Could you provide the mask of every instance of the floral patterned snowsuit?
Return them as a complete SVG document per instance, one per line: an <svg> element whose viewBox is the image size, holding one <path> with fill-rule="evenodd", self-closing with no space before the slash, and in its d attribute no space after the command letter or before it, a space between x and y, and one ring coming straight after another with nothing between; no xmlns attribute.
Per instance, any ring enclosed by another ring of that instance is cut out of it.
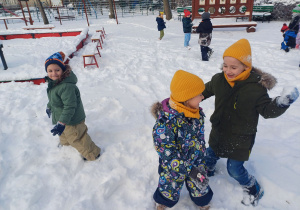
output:
<svg viewBox="0 0 300 210"><path fill-rule="evenodd" d="M158 113L156 113L157 119L153 129L153 135L154 145L159 157L159 182L158 187L154 195L154 199L155 201L168 207L172 207L178 202L183 185L186 181L186 186L190 194L191 198L197 205L201 206L206 205L203 201L203 197L208 197L209 202L212 196L212 192L209 186L204 190L202 191L197 187L189 176L192 167L197 167L201 164L203 164L202 160L206 149L205 147L204 130L204 119L205 115L200 108L200 119L192 118L186 118L183 113L179 113L174 109L171 108L168 103L168 98L162 102L162 110ZM205 202L208 200L204 198Z"/></svg>

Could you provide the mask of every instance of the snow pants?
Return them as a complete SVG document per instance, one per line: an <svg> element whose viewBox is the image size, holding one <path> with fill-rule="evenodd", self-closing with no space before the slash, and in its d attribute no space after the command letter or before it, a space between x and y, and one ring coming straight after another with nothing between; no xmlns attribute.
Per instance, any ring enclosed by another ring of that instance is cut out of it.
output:
<svg viewBox="0 0 300 210"><path fill-rule="evenodd" d="M87 133L88 129L84 121L74 126L68 125L66 125L64 131L60 137L60 144L63 145L70 145L76 149L83 157L90 161L95 160L96 158L100 153L101 149L97 146L95 144Z"/></svg>
<svg viewBox="0 0 300 210"><path fill-rule="evenodd" d="M227 159L227 170L229 175L237 181L238 181L241 186L244 187L250 187L254 185L256 181L255 177L249 174L248 172L243 165L245 161L239 161L231 159ZM217 156L216 156L213 150L209 147L206 150L205 162L208 169L214 173L216 163L221 158Z"/></svg>
<svg viewBox="0 0 300 210"><path fill-rule="evenodd" d="M164 36L164 30L161 30L160 33L160 41Z"/></svg>
<svg viewBox="0 0 300 210"><path fill-rule="evenodd" d="M179 201L180 193L185 182L187 189L188 189L191 200L198 206L204 206L208 204L211 200L213 196L213 192L209 186L204 190L201 191L200 189L196 187L196 186L190 177L186 177L185 175L180 176L178 179L174 179L172 175L172 173L164 171L159 165L159 183L157 188L152 198L156 201L155 202L166 206L170 208L171 208Z"/></svg>

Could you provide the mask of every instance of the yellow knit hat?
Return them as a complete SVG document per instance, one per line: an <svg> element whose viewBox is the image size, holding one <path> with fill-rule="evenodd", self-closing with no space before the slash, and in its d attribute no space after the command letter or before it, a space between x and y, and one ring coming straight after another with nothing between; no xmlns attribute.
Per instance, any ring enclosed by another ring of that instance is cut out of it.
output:
<svg viewBox="0 0 300 210"><path fill-rule="evenodd" d="M226 49L223 55L223 59L227 56L232 57L237 59L241 62L247 66L251 69L252 69L252 60L251 49L249 41L246 39L240 39L240 40L236 42Z"/></svg>
<svg viewBox="0 0 300 210"><path fill-rule="evenodd" d="M178 70L174 75L172 80L170 86L171 95L173 99L179 102L184 102L196 96L201 94L204 90L205 86L202 79L195 75L191 73L187 72L183 70Z"/></svg>

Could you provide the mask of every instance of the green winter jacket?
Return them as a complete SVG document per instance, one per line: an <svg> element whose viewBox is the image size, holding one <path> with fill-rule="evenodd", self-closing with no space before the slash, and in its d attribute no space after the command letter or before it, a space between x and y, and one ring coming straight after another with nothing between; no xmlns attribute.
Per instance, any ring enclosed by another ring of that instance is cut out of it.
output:
<svg viewBox="0 0 300 210"><path fill-rule="evenodd" d="M84 120L86 116L84 110L80 95L80 91L76 85L77 81L76 75L71 71L69 76L65 78L62 82L55 86L56 81L51 80L50 78L46 77L48 84L47 93L49 101L47 107L51 109L52 117L52 123L55 124L59 121L68 125L74 125L78 124Z"/></svg>
<svg viewBox="0 0 300 210"><path fill-rule="evenodd" d="M211 81L205 84L205 89L203 93L205 99L215 95L215 110L210 119L212 124L212 128L209 139L209 145L213 150L217 156L241 161L245 161L249 159L250 153L255 141L255 136L257 129L259 114L266 118L276 118L285 112L288 108L281 108L277 106L276 101L270 98L267 91L273 88L277 81L272 75L263 72L256 68L253 68L248 79L236 82L233 88L228 84L223 72L217 74L212 77Z"/></svg>

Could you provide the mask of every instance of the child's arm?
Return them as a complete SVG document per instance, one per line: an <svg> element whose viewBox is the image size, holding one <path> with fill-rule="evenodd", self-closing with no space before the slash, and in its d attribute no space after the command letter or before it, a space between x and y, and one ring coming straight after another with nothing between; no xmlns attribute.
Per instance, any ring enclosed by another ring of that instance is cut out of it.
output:
<svg viewBox="0 0 300 210"><path fill-rule="evenodd" d="M157 152L159 156L162 161L162 167L166 170L172 173L176 176L180 176L183 175L187 176L189 170L190 172L192 165L187 167L186 165L186 161L182 156L177 148L176 141L177 143L177 138L181 138L177 136L177 121L176 119L172 121L167 122L169 123L160 122L156 122L156 123L153 129L153 135L154 145Z"/></svg>
<svg viewBox="0 0 300 210"><path fill-rule="evenodd" d="M286 89L282 92L281 96L277 97L274 99L270 99L267 93L260 98L257 103L257 109L260 115L261 115L265 118L275 118L283 114L295 100L299 97L299 93L297 88L294 88L290 89Z"/></svg>

